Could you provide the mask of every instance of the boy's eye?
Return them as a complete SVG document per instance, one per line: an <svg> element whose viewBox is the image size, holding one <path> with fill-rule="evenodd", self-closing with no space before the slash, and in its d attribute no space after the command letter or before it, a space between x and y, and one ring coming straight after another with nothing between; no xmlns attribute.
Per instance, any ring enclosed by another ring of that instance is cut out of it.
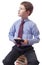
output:
<svg viewBox="0 0 42 65"><path fill-rule="evenodd" d="M19 10L26 10L23 8L19 8Z"/></svg>
<svg viewBox="0 0 42 65"><path fill-rule="evenodd" d="M19 8L19 10L24 10L21 8Z"/></svg>

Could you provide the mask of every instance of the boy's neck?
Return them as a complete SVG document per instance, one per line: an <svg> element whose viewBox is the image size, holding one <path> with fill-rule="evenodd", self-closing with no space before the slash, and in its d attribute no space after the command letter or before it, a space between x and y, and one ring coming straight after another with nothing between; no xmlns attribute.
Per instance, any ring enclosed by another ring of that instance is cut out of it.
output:
<svg viewBox="0 0 42 65"><path fill-rule="evenodd" d="M22 20L27 20L28 18L29 17L25 18L21 17Z"/></svg>
<svg viewBox="0 0 42 65"><path fill-rule="evenodd" d="M28 19L28 18L29 17L25 18L22 17L23 20Z"/></svg>

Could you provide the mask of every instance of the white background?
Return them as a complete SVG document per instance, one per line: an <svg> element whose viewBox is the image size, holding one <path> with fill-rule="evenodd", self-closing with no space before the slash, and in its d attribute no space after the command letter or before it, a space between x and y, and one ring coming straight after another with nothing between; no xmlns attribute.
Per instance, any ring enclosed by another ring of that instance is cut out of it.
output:
<svg viewBox="0 0 42 65"><path fill-rule="evenodd" d="M19 8L19 5L22 1L24 1L24 0L22 0L20 1L20 0L0 0L0 65L3 65L2 61L4 58L11 51L12 47L14 44L12 42L10 42L8 37L8 33L10 28L14 21L15 22L15 20L17 20L18 19L18 15L17 16L18 8ZM32 2L34 6L34 10L31 16L29 18L32 20L37 24L38 27L40 32L40 42L38 44L35 44L33 45L36 52L36 54L38 59L40 61L40 64L39 65L42 65L42 0L27 0L28 1ZM26 1L26 0L25 0Z"/></svg>

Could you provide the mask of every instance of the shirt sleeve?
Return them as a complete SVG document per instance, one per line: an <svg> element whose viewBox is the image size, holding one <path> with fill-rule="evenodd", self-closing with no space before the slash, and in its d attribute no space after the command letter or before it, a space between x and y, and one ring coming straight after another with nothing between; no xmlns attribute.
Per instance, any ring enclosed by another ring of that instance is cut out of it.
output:
<svg viewBox="0 0 42 65"><path fill-rule="evenodd" d="M10 29L9 33L8 37L9 35L9 40L13 42L14 42L14 38L15 32L16 31L15 28L15 22Z"/></svg>
<svg viewBox="0 0 42 65"><path fill-rule="evenodd" d="M29 43L29 45L32 45L39 42L40 40L39 35L40 33L36 25L37 24L33 25L32 29L32 33L33 37L32 39L28 39Z"/></svg>

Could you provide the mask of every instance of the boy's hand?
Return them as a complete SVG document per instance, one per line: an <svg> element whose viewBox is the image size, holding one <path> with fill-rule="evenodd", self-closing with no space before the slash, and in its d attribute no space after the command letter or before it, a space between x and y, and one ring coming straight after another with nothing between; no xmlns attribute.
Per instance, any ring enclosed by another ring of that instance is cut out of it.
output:
<svg viewBox="0 0 42 65"><path fill-rule="evenodd" d="M25 40L23 40L25 41L20 43L26 45L27 45L28 41L27 39ZM21 40L22 39L18 37L17 39ZM17 45L18 45L18 44L17 43Z"/></svg>
<svg viewBox="0 0 42 65"><path fill-rule="evenodd" d="M28 42L28 40L23 40L25 41L21 43L23 44L27 44ZM18 37L17 39L22 39Z"/></svg>
<svg viewBox="0 0 42 65"><path fill-rule="evenodd" d="M23 40L25 41L21 43L25 45L28 43L28 40Z"/></svg>
<svg viewBox="0 0 42 65"><path fill-rule="evenodd" d="M19 36L17 39L21 39Z"/></svg>

